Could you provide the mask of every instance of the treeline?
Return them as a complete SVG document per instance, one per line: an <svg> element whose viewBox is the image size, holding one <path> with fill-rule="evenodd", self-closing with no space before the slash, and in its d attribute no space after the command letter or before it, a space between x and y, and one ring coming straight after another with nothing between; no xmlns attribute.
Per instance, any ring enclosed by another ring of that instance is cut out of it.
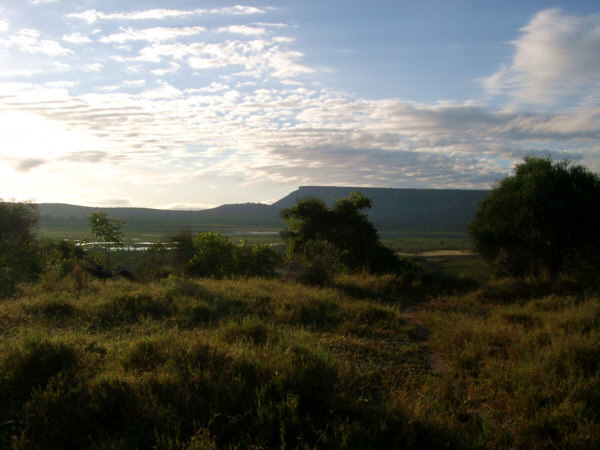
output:
<svg viewBox="0 0 600 450"><path fill-rule="evenodd" d="M337 274L361 272L380 274L389 273L425 280L421 268L409 260L401 258L382 243L377 230L365 211L371 208L372 200L357 192L337 200L332 206L317 197L305 198L280 212L286 228L280 233L287 245L285 252L278 252L268 245L235 244L228 238L215 232L201 233L182 232L165 238L165 243L156 245L143 254L139 253L124 267L119 267L118 252L111 252L111 246L122 246L122 221L109 218L105 212L93 212L87 220L94 240L104 242L102 249L86 252L67 242L41 242L35 238L35 229L40 219L35 204L0 202L0 296L12 295L20 282L34 280L44 272L63 277L71 273L77 281L83 272L106 278L118 274L145 281L172 275L200 277L283 276L314 285L331 284ZM514 174L500 181L480 202L474 218L468 228L475 247L497 277L534 278L555 282L563 280L585 290L600 287L600 233L600 177L583 166L573 165L566 161L554 162L549 159L529 157L515 167Z"/></svg>
<svg viewBox="0 0 600 450"><path fill-rule="evenodd" d="M281 212L286 227L281 234L287 243L286 252L277 251L267 244L237 244L222 234L213 232L193 233L187 230L164 238L164 242L152 246L146 252L135 252L134 258L129 252L118 252L123 245L123 220L110 218L104 211L92 212L88 218L90 243L96 243L96 247L83 249L70 242L39 241L35 237L35 230L39 222L39 212L34 204L0 202L0 231L2 279L2 296L12 295L20 282L36 280L40 275L59 278L71 274L76 284L82 284L84 274L102 278L122 276L140 281L159 279L172 274L179 276L224 278L239 277L267 277L282 276L315 285L331 284L336 274L364 271L372 273L396 273L419 270L418 266L395 255L394 251L382 244L377 231L363 210L371 208L371 201L359 193L352 193L350 197L339 199L331 209L317 198L307 198Z"/></svg>

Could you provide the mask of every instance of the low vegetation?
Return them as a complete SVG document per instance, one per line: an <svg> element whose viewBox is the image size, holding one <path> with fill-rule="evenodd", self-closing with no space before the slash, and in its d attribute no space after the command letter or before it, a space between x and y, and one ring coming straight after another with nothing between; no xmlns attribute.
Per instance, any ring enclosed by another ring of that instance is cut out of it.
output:
<svg viewBox="0 0 600 450"><path fill-rule="evenodd" d="M342 275L332 287L313 287L278 279L250 278L224 280L171 277L147 283L123 280L98 280L85 273L82 285L69 276L55 282L23 285L19 295L0 303L1 346L0 353L0 447L31 448L140 448L282 448L540 448L557 447L596 448L599 444L598 395L600 384L600 301L593 295L549 294L545 286L495 281L468 293L434 296L411 317L403 313L424 291L415 282L390 275ZM431 351L444 361L441 370L430 367ZM423 327L429 332L424 342Z"/></svg>
<svg viewBox="0 0 600 450"><path fill-rule="evenodd" d="M425 423L413 423L401 406L389 406L388 398L404 381L397 370L426 372L420 352L411 342L414 327L401 318L399 307L350 296L337 289L310 287L268 279L215 280L207 279L190 280L173 277L145 284L126 281L86 279L82 290L66 279L52 289L36 285L25 288L20 296L0 305L3 336L0 363L1 447L52 448L77 447L128 448L149 447L174 448L269 447L382 447L388 442L416 441L443 444L448 438Z"/></svg>
<svg viewBox="0 0 600 450"><path fill-rule="evenodd" d="M285 256L267 245L236 244L219 233L180 233L134 257L126 252L87 251L66 242L39 242L35 238L36 209L28 205L0 203L0 234L0 448L166 448L189 449L224 448L508 448L600 448L600 301L596 284L581 275L595 265L593 257L585 260L584 272L572 270L569 256L557 272L546 267L502 277L496 259L483 255L492 265L489 273L478 254L441 255L405 260L384 248L377 233L360 210L369 203L361 196L350 196L330 208L312 200L287 210L285 238L291 246ZM362 229L370 238L361 244L350 241ZM104 216L97 217L117 231L120 224ZM482 226L482 212L472 230Z"/></svg>

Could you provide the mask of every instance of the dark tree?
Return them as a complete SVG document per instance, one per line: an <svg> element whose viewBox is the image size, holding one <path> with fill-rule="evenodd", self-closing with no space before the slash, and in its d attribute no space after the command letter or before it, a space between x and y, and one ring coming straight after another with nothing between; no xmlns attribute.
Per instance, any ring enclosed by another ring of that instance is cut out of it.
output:
<svg viewBox="0 0 600 450"><path fill-rule="evenodd" d="M354 191L349 197L337 200L333 208L328 208L322 200L315 198L307 198L300 201L296 205L282 211L282 216L286 222L286 229L282 232L282 236L288 243L288 256L303 255L309 258L315 258L314 248L330 248L339 258L341 263L349 270L367 270L379 272L393 271L402 265L400 261L391 250L381 244L377 231L366 214L361 211L371 207L371 200ZM326 242L328 246L317 243Z"/></svg>
<svg viewBox="0 0 600 450"><path fill-rule="evenodd" d="M469 226L469 231L477 250L499 274L515 276L543 276L554 278L560 274L570 274L594 271L599 268L600 242L600 177L583 166L571 164L567 161L553 162L550 158L526 157L523 163L516 165L513 175L499 181L491 192L481 201L474 220Z"/></svg>
<svg viewBox="0 0 600 450"><path fill-rule="evenodd" d="M41 269L34 234L38 224L39 216L37 206L31 203L11 202L0 201L0 296L9 295L14 291L15 282L30 279L36 275Z"/></svg>

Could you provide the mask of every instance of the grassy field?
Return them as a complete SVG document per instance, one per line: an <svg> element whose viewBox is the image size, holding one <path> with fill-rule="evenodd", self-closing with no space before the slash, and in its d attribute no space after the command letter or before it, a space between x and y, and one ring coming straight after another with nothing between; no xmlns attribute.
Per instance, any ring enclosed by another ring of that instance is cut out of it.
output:
<svg viewBox="0 0 600 450"><path fill-rule="evenodd" d="M397 276L344 275L330 287L311 287L280 279L184 279L172 276L144 284L122 280L99 280L76 274L62 278L48 275L35 284L21 286L18 296L0 302L0 448L547 448L597 448L600 444L600 301L596 296L563 292L545 283L509 280L490 281L466 292L454 292L437 278L408 279ZM462 270L437 260L447 277L478 265L474 259L457 263Z"/></svg>
<svg viewBox="0 0 600 450"><path fill-rule="evenodd" d="M238 242L245 240L252 244L257 243L279 243L283 242L279 236L281 229L277 229L256 227L243 227L217 224L211 227L196 228L188 230L194 233L212 231L221 233ZM124 224L122 230L124 234L124 242L128 243L135 242L150 242L155 243L168 241L170 236L174 235L184 230L167 226L154 226L150 225L144 226ZM58 240L83 240L90 237L90 227L86 224L81 224L81 226L77 226L73 224L62 226L41 226L38 233L41 239Z"/></svg>
<svg viewBox="0 0 600 450"><path fill-rule="evenodd" d="M438 250L451 250L472 251L472 243L466 232L422 231L397 230L380 232L383 243L398 252L414 254ZM279 244L284 243L279 234L283 228L245 227L215 224L211 227L206 227L189 230L195 233L210 231L218 232L228 236L233 242L240 242L244 240L251 244L262 243L270 243ZM154 226L150 224L145 226L126 224L122 228L125 243L148 242L168 242L170 236L182 231L181 229L160 225ZM71 224L48 226L41 226L39 230L39 236L44 239L55 240L83 240L90 237L89 225L83 223L78 226Z"/></svg>

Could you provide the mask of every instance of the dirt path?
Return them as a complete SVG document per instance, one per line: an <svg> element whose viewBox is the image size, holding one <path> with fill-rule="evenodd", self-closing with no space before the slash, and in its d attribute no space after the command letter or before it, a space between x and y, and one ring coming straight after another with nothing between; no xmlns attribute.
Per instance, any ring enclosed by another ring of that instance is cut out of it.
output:
<svg viewBox="0 0 600 450"><path fill-rule="evenodd" d="M447 362L443 356L431 350L428 344L429 330L416 318L416 314L423 302L423 301L412 303L404 308L403 308L402 313L409 322L414 325L416 330L415 337L415 342L420 346L422 351L426 358L427 364L433 371L444 372L448 370Z"/></svg>

